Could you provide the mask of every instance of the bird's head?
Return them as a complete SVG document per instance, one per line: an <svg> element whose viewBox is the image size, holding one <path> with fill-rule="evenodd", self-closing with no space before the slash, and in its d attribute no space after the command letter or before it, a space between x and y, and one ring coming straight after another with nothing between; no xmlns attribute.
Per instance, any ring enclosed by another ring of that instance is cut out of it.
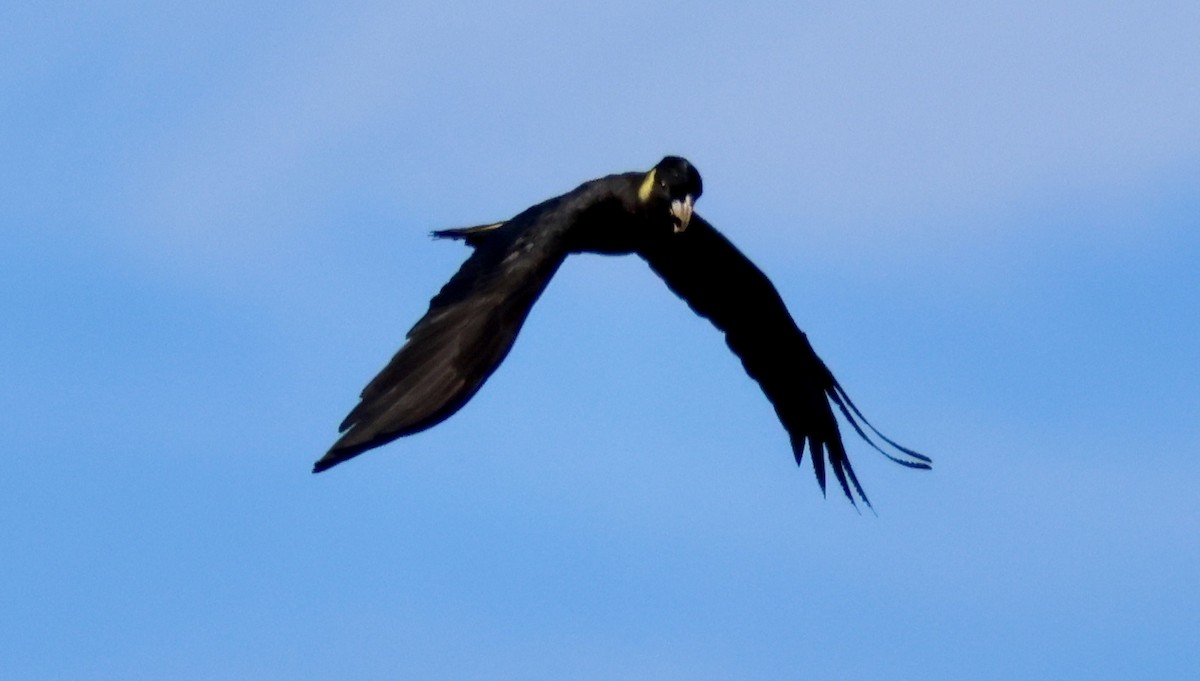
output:
<svg viewBox="0 0 1200 681"><path fill-rule="evenodd" d="M676 233L682 232L687 228L692 216L695 202L702 194L702 182L700 174L686 159L675 156L666 156L645 175L638 191L638 202L652 210L668 210Z"/></svg>

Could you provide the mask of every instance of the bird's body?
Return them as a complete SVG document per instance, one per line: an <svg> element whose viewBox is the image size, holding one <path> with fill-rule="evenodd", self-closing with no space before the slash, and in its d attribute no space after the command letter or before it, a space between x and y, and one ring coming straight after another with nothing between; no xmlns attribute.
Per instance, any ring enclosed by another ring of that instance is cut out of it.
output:
<svg viewBox="0 0 1200 681"><path fill-rule="evenodd" d="M726 334L727 343L768 397L791 438L794 455L799 464L807 442L822 490L826 455L847 497L867 500L848 461L833 410L835 406L862 437L875 446L862 427L870 427L798 329L768 278L707 222L691 211L702 190L699 174L686 160L668 156L649 172L612 175L584 183L572 191L535 205L504 222L436 232L435 237L463 239L474 251L432 301L428 312L409 332L406 343L362 392L361 400L341 424L342 436L313 468L317 473L367 450L438 424L464 406L507 355L531 307L570 253L639 254L674 292ZM901 464L928 469L930 460L875 433L898 454L884 454Z"/></svg>

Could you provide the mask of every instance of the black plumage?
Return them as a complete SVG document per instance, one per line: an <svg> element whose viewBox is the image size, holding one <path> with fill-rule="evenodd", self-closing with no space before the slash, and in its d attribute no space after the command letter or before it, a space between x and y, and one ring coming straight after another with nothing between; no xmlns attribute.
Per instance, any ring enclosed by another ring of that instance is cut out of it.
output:
<svg viewBox="0 0 1200 681"><path fill-rule="evenodd" d="M570 253L638 254L698 314L708 319L726 335L726 341L771 402L790 437L797 464L808 446L817 478L824 492L826 458L846 497L869 502L851 466L838 428L835 407L863 440L895 462L914 468L930 468L930 459L883 436L862 415L800 331L768 278L709 223L693 213L693 204L702 192L701 177L692 165L680 157L666 157L650 171L612 175L588 182L572 191L531 207L508 221L475 227L433 232L436 237L464 240L474 251L431 302L429 310L408 333L407 342L362 392L361 400L339 427L343 435L313 467L317 473L370 449L438 424L465 405L506 356L533 304Z"/></svg>

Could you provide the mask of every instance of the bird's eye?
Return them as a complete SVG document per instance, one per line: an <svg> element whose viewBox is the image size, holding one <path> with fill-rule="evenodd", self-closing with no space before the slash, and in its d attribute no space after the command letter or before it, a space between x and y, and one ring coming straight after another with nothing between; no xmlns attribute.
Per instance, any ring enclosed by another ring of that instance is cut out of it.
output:
<svg viewBox="0 0 1200 681"><path fill-rule="evenodd" d="M666 189L668 184L664 181L666 180L661 180L660 179L659 184L661 188Z"/></svg>

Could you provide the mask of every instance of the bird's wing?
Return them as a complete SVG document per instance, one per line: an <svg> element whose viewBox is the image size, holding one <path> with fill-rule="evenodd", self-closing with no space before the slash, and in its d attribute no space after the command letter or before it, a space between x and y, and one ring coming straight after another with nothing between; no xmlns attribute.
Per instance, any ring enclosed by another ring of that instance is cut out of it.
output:
<svg viewBox="0 0 1200 681"><path fill-rule="evenodd" d="M806 442L811 452L815 474L824 492L826 456L846 496L854 503L855 494L870 506L847 456L833 409L835 405L855 431L876 449L895 462L914 468L929 468L931 459L899 445L877 431L862 415L796 325L771 281L707 221L695 215L685 231L650 240L638 251L670 289L686 301L693 310L726 334L726 341L771 402L790 437L796 462L801 463ZM888 453L867 434L868 428L887 446L895 447L895 453Z"/></svg>
<svg viewBox="0 0 1200 681"><path fill-rule="evenodd" d="M508 353L530 309L565 256L559 238L552 211L532 209L513 221L464 230L450 230L434 235L446 238L465 238L475 251L432 300L428 311L407 335L407 342L362 392L360 402L339 426L343 435L313 467L317 473L385 442L429 428L453 414L470 399Z"/></svg>

